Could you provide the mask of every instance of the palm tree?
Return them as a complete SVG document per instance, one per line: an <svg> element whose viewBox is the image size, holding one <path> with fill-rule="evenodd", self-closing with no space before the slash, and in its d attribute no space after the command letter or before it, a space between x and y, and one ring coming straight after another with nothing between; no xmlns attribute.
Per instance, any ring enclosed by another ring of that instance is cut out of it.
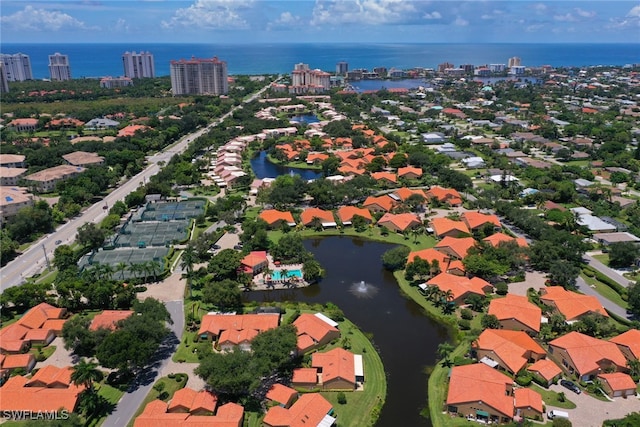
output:
<svg viewBox="0 0 640 427"><path fill-rule="evenodd" d="M114 268L109 264L103 264L101 267L101 278L104 280L111 280L113 276L114 270Z"/></svg>
<svg viewBox="0 0 640 427"><path fill-rule="evenodd" d="M268 266L264 268L263 273L265 284L271 282L272 282L272 276L273 270L267 265Z"/></svg>
<svg viewBox="0 0 640 427"><path fill-rule="evenodd" d="M128 267L126 263L124 262L118 262L115 267L116 271L121 273L121 280L124 280L124 275L125 269L126 271Z"/></svg>
<svg viewBox="0 0 640 427"><path fill-rule="evenodd" d="M88 362L83 358L80 362L72 367L71 382L75 385L84 385L89 393L94 393L93 383L96 381L101 381L103 378L103 373L97 368L99 364L92 362Z"/></svg>
<svg viewBox="0 0 640 427"><path fill-rule="evenodd" d="M152 274L154 278L154 282L158 281L157 280L157 274L162 271L162 267L159 262L154 260L151 260L147 262L149 269L150 273Z"/></svg>
<svg viewBox="0 0 640 427"><path fill-rule="evenodd" d="M192 288L191 283L193 271L193 265L195 261L195 251L191 245L187 245L185 249L182 254L181 264L181 268L186 270L187 273L186 278L186 283L190 299L192 296Z"/></svg>
<svg viewBox="0 0 640 427"><path fill-rule="evenodd" d="M282 278L285 283L288 283L289 274L289 270L285 268L283 268L284 269L281 269L280 274L281 280Z"/></svg>
<svg viewBox="0 0 640 427"><path fill-rule="evenodd" d="M142 272L142 268L140 264L134 263L130 263L128 268L135 280L136 279L137 279Z"/></svg>
<svg viewBox="0 0 640 427"><path fill-rule="evenodd" d="M437 348L437 353L438 357L443 365L446 366L450 365L451 363L449 360L449 356L454 349L453 345L449 343L445 342L440 344L439 344Z"/></svg>

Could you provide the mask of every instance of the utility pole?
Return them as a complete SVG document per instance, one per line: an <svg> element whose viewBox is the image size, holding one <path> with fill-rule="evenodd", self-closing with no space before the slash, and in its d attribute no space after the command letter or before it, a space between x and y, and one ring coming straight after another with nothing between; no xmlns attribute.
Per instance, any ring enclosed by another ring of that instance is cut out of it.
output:
<svg viewBox="0 0 640 427"><path fill-rule="evenodd" d="M44 244L42 244L42 248L44 252L45 261L46 261L47 270L51 270L50 264L49 261L47 254L47 252Z"/></svg>

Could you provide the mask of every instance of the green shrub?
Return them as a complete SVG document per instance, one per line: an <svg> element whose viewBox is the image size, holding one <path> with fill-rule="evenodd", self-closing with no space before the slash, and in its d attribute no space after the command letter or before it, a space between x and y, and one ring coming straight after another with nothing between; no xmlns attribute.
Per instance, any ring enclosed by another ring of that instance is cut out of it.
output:
<svg viewBox="0 0 640 427"><path fill-rule="evenodd" d="M500 282L495 285L496 290L496 294L501 295L506 295L508 292L508 284L504 282Z"/></svg>
<svg viewBox="0 0 640 427"><path fill-rule="evenodd" d="M461 330L470 330L471 328L471 324L470 320L464 319L459 319L458 321L458 325Z"/></svg>
<svg viewBox="0 0 640 427"><path fill-rule="evenodd" d="M587 277L593 277L595 276L595 272L594 271L584 267L583 272Z"/></svg>
<svg viewBox="0 0 640 427"><path fill-rule="evenodd" d="M339 404L343 405L347 403L347 399L345 393L343 392L339 392L337 396L337 400Z"/></svg>
<svg viewBox="0 0 640 427"><path fill-rule="evenodd" d="M472 310L468 309L469 308L465 308L461 310L460 314L462 319L467 320L472 320L474 315L473 314Z"/></svg>
<svg viewBox="0 0 640 427"><path fill-rule="evenodd" d="M530 385L532 381L532 377L529 375L518 375L515 380L518 385L525 387Z"/></svg>

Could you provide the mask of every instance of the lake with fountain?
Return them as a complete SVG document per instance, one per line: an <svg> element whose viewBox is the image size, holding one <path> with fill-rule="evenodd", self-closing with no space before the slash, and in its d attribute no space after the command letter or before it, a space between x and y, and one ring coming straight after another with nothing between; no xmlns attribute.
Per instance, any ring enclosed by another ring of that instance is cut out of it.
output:
<svg viewBox="0 0 640 427"><path fill-rule="evenodd" d="M312 252L326 271L326 277L319 283L305 288L251 292L244 294L245 299L255 301L298 301L312 303L332 302L340 307L348 318L364 331L372 334L374 343L378 349L383 361L388 380L386 403L381 412L376 427L421 426L431 426L430 421L419 414L427 406L427 376L424 371L425 367L435 364L437 345L448 340L448 329L426 316L422 308L412 300L403 296L393 275L382 267L381 255L395 245L342 236L306 239L305 248Z"/></svg>
<svg viewBox="0 0 640 427"><path fill-rule="evenodd" d="M278 165L273 163L268 160L266 151L261 151L259 154L250 160L251 168L258 179L271 178L291 173L299 174L303 179L308 180L316 179L322 177L322 172L315 170L295 168Z"/></svg>

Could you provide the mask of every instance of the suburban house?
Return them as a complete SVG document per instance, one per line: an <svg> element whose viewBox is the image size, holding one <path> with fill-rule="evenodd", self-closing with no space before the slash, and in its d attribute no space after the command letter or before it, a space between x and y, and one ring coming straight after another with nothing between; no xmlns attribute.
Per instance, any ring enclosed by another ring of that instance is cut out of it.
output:
<svg viewBox="0 0 640 427"><path fill-rule="evenodd" d="M420 226L422 223L420 219L416 214L410 213L394 214L390 213L386 213L378 220L377 225L381 227L385 227L392 231L399 232L403 232L410 229Z"/></svg>
<svg viewBox="0 0 640 427"><path fill-rule="evenodd" d="M541 416L542 408L542 399L538 393L531 391L532 395L527 395L520 392L518 396L520 401L514 396L513 379L506 375L482 363L452 367L449 378L449 385L446 403L448 413L484 422L504 423L511 421L516 413L516 406L521 409L520 416L523 416L522 410L526 407L528 412L540 410L539 416Z"/></svg>
<svg viewBox="0 0 640 427"><path fill-rule="evenodd" d="M523 331L531 335L537 335L540 330L542 311L538 306L528 301L527 297L512 294L508 294L503 298L492 299L489 305L488 314L496 316L500 322L501 328L516 331Z"/></svg>
<svg viewBox="0 0 640 427"><path fill-rule="evenodd" d="M323 396L318 393L308 393L302 395L291 407L287 408L276 406L269 408L263 420L263 426L268 427L292 427L313 426L330 427L335 424L335 418L333 415L333 406Z"/></svg>
<svg viewBox="0 0 640 427"><path fill-rule="evenodd" d="M21 209L32 206L34 205L33 196L27 189L19 187L12 187L0 186L0 221L4 223L11 218L18 214Z"/></svg>
<svg viewBox="0 0 640 427"><path fill-rule="evenodd" d="M311 366L317 369L318 373L318 382L323 390L349 390L353 391L356 387L356 376L364 377L363 372L356 372L356 365L362 370L362 357L342 348L338 347L323 353L313 353ZM355 362L358 358L358 363Z"/></svg>
<svg viewBox="0 0 640 427"><path fill-rule="evenodd" d="M433 186L425 193L428 200L434 199L441 203L446 204L450 206L462 206L462 198L458 191L454 189L450 188L445 188L438 186Z"/></svg>
<svg viewBox="0 0 640 427"><path fill-rule="evenodd" d="M463 236L467 236L471 234L471 233L467 225L463 221L458 221L443 217L439 217L437 218L433 218L430 222L430 227L433 231L434 235L439 238L449 237L453 237L455 238Z"/></svg>
<svg viewBox="0 0 640 427"><path fill-rule="evenodd" d="M267 223L270 228L275 228L279 227L284 223L290 226L295 226L296 224L291 212L285 211L285 212L272 209L260 212L259 218L263 220Z"/></svg>
<svg viewBox="0 0 640 427"><path fill-rule="evenodd" d="M371 212L381 212L385 213L390 211L395 205L396 201L388 195L376 196L378 197L371 196L367 197L364 203L363 202L363 207L367 209Z"/></svg>
<svg viewBox="0 0 640 427"><path fill-rule="evenodd" d="M11 375L13 371L18 369L22 370L26 373L29 373L36 366L36 359L32 353L16 354L10 354L6 355L0 353L0 382L2 382Z"/></svg>
<svg viewBox="0 0 640 427"><path fill-rule="evenodd" d="M342 206L337 210L337 215L343 225L351 225L354 216L360 216L365 219L368 223L372 223L373 219L369 210L352 206Z"/></svg>
<svg viewBox="0 0 640 427"><path fill-rule="evenodd" d="M38 124L38 119L32 118L17 118L8 123L8 127L13 129L19 132L35 132L37 128Z"/></svg>
<svg viewBox="0 0 640 427"><path fill-rule="evenodd" d="M514 408L515 410L514 415L517 417L523 417L542 420L544 411L542 398L539 393L529 388L518 388L514 390Z"/></svg>
<svg viewBox="0 0 640 427"><path fill-rule="evenodd" d="M115 330L120 322L130 317L134 312L131 310L104 310L103 312L96 315L92 320L89 327L89 330L94 331L103 328L111 330Z"/></svg>
<svg viewBox="0 0 640 427"><path fill-rule="evenodd" d="M207 390L196 391L190 388L186 387L175 392L172 399L167 408L167 412L172 413L189 413L195 415L212 415L217 405L217 396L211 392Z"/></svg>
<svg viewBox="0 0 640 427"><path fill-rule="evenodd" d="M456 259L453 259L446 254L433 248L410 252L408 256L407 263L408 264L412 262L417 258L423 259L433 265L434 260L438 262L439 270L431 268L436 275L441 272L445 272L461 276L464 276L465 272L464 267L461 261Z"/></svg>
<svg viewBox="0 0 640 427"><path fill-rule="evenodd" d="M476 243L475 239L471 237L456 238L447 236L435 245L435 249L444 253L452 257L460 260L466 257L468 253L471 248L475 247Z"/></svg>
<svg viewBox="0 0 640 427"><path fill-rule="evenodd" d="M391 172L381 171L382 172L377 172L371 173L371 177L375 180L379 182L383 182L387 184L392 186L397 184L397 178L396 174Z"/></svg>
<svg viewBox="0 0 640 427"><path fill-rule="evenodd" d="M183 412L185 407L183 405L188 403L188 399L186 399L178 405L173 405L180 410L172 413L169 409L174 400L169 405L161 400L153 400L146 405L144 411L134 420L133 427L152 427L180 425L191 425L196 426L205 425L213 427L242 427L244 420L244 408L238 404L232 403L227 403L216 408L215 406L209 411L215 415L198 415L203 412L199 406L201 402L197 398L193 401L195 407L189 407L189 412ZM182 396L186 397L186 393L184 392L178 395L179 400ZM195 413L191 412L193 409Z"/></svg>
<svg viewBox="0 0 640 427"><path fill-rule="evenodd" d="M614 232L610 233L595 233L592 238L599 243L605 246L609 246L614 243L627 242L631 242L640 245L640 238L628 232Z"/></svg>
<svg viewBox="0 0 640 427"><path fill-rule="evenodd" d="M620 372L616 372L612 373L604 373L598 374L597 379L600 380L602 388L610 398L621 397L626 398L630 396L635 398L636 394L636 389L637 385L630 375Z"/></svg>
<svg viewBox="0 0 640 427"><path fill-rule="evenodd" d="M137 124L133 124L126 126L118 131L117 136L118 137L129 137L133 136L138 132L142 132L148 130L146 129L151 129L149 126Z"/></svg>
<svg viewBox="0 0 640 427"><path fill-rule="evenodd" d="M475 231L481 228L487 224L491 225L496 229L501 229L501 224L497 216L493 214L484 214L479 212L467 211L461 215L462 220L467 226L471 231Z"/></svg>
<svg viewBox="0 0 640 427"><path fill-rule="evenodd" d="M493 367L497 367L511 374L515 374L525 367L527 363L536 361L544 358L546 354L545 350L528 335L524 332L499 329L486 329L480 335L472 344L472 348L475 352L479 361Z"/></svg>
<svg viewBox="0 0 640 427"><path fill-rule="evenodd" d="M409 166L405 167L402 167L397 169L397 174L399 178L410 179L417 179L421 177L423 173L422 169L417 167L414 167Z"/></svg>
<svg viewBox="0 0 640 427"><path fill-rule="evenodd" d="M268 391L266 395L266 399L272 402L277 404L282 407L289 408L294 402L297 399L298 395L297 391L289 387L283 385L279 383L274 383Z"/></svg>
<svg viewBox="0 0 640 427"><path fill-rule="evenodd" d="M45 169L41 171L25 176L25 180L31 182L34 188L41 192L48 192L54 190L58 182L74 177L85 171L86 169L80 166L60 165L51 168Z"/></svg>
<svg viewBox="0 0 640 427"><path fill-rule="evenodd" d="M523 247L528 247L528 244L525 238L519 238L513 237L501 232L497 232L481 240L487 243L494 247L496 247L503 243L511 242L515 242L518 246Z"/></svg>
<svg viewBox="0 0 640 427"><path fill-rule="evenodd" d="M541 359L527 367L527 371L531 372L547 382L547 386L551 385L561 378L562 374L562 370L556 363L549 359Z"/></svg>
<svg viewBox="0 0 640 427"><path fill-rule="evenodd" d="M493 291L493 286L479 277L470 278L455 275L444 272L428 280L425 284L427 286L435 286L443 292L447 293L451 291L449 300L458 305L463 304L465 300L469 295L474 294L485 297L485 293Z"/></svg>
<svg viewBox="0 0 640 427"><path fill-rule="evenodd" d="M232 314L208 314L203 316L198 334L201 339L213 340L214 345L223 346L222 350L230 350L236 345L245 350L250 350L250 340L254 338L258 333L278 327L280 319L280 315L276 313L266 313L262 314L244 314L240 315Z"/></svg>
<svg viewBox="0 0 640 427"><path fill-rule="evenodd" d="M582 316L593 313L596 313L606 317L610 317L596 297L584 295L569 291L560 286L550 286L540 290L541 294L540 301L556 310L565 317L567 322L571 322L579 320Z"/></svg>
<svg viewBox="0 0 640 427"><path fill-rule="evenodd" d="M318 382L318 373L317 369L313 368L297 368L293 370L291 385L297 388L301 388L312 389L316 387Z"/></svg>
<svg viewBox="0 0 640 427"><path fill-rule="evenodd" d="M305 353L309 351L320 347L340 337L340 332L337 327L337 323L320 313L313 314L307 313L302 313L293 323L297 330L297 350L299 354Z"/></svg>
<svg viewBox="0 0 640 427"><path fill-rule="evenodd" d="M16 322L5 327L0 330L0 352L6 354L12 354L21 353L29 349L30 345L37 344L48 345L56 336L61 334L62 328L65 321L66 309L52 306L46 303L42 303L30 309Z"/></svg>
<svg viewBox="0 0 640 427"><path fill-rule="evenodd" d="M312 208L307 208L302 212L300 216L302 224L306 227L314 225L314 221L319 221L323 228L332 227L336 227L336 222L334 217L332 211L329 211L311 207Z"/></svg>
<svg viewBox="0 0 640 427"><path fill-rule="evenodd" d="M76 409L80 394L84 391L85 387L81 385L77 386L71 383L71 367L60 368L50 365L41 369L30 379L19 375L9 378L2 387L2 397L0 401L0 411L28 411L33 413L52 412L62 409L72 412Z"/></svg>
<svg viewBox="0 0 640 427"><path fill-rule="evenodd" d="M427 199L426 195L423 190L419 189L411 189L404 187L395 190L388 195L397 201L407 201L410 197L414 196L418 196L426 203Z"/></svg>
<svg viewBox="0 0 640 427"><path fill-rule="evenodd" d="M640 359L640 330L636 329L630 329L630 330L610 339L609 341L615 343L625 356L629 360L635 360Z"/></svg>
<svg viewBox="0 0 640 427"><path fill-rule="evenodd" d="M116 121L110 119L104 118L94 118L85 123L84 126L87 129L93 130L102 129L114 129L118 127L120 123Z"/></svg>
<svg viewBox="0 0 640 427"><path fill-rule="evenodd" d="M86 152L82 151L76 151L62 156L65 161L70 165L75 166L83 166L81 167L101 165L104 164L104 157L100 156L95 153Z"/></svg>
<svg viewBox="0 0 640 427"><path fill-rule="evenodd" d="M243 273L248 274L254 275L259 273L265 269L268 265L267 251L252 251L244 257L241 261L241 269Z"/></svg>
<svg viewBox="0 0 640 427"><path fill-rule="evenodd" d="M571 374L575 374L579 376L581 380L588 380L592 379L600 373L613 370L627 372L626 359L615 343L591 337L587 335L574 331L569 333L550 342L548 350L550 357L557 361L567 371Z"/></svg>

